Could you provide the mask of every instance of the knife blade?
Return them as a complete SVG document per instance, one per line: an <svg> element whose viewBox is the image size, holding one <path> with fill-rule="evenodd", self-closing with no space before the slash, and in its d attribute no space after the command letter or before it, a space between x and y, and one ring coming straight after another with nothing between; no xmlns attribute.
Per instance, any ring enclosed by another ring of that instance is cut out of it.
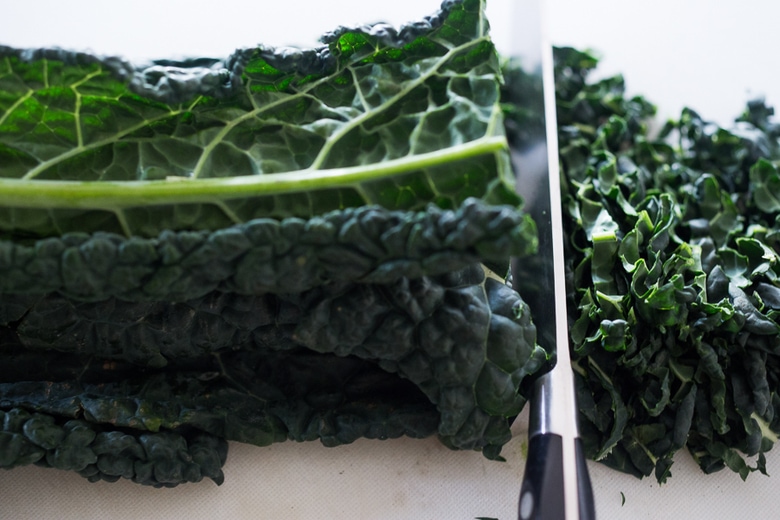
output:
<svg viewBox="0 0 780 520"><path fill-rule="evenodd" d="M527 210L537 223L539 238L539 250L535 258L522 262L515 260L512 267L513 284L529 305L537 330L537 342L555 358L553 368L536 381L530 405L528 456L519 499L518 516L519 520L591 520L596 516L590 479L578 431L576 397L569 348L564 259L564 242L559 169L552 46L547 38L542 0L519 0L513 4L513 40L510 44L510 57L522 66L525 79L516 89L509 88L510 102L529 115L522 127L522 138L510 143L518 193L524 198Z"/></svg>

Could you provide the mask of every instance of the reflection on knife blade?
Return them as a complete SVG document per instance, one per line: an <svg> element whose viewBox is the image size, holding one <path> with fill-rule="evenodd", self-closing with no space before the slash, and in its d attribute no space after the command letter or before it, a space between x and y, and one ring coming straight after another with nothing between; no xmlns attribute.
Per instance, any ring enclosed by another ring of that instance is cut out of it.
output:
<svg viewBox="0 0 780 520"><path fill-rule="evenodd" d="M519 514L520 519L595 518L590 482L578 438L576 419L577 412L571 364L569 357L563 248L563 229L561 207L552 54L552 47L544 40L541 1L518 2L514 16L516 33L512 56L523 67L515 88L509 88L510 102L515 106L521 122L516 142L512 142L512 158L517 178L517 189L526 202L526 208L535 220L539 230L539 251L535 263L513 264L513 277L516 286L530 306L537 326L539 344L555 355L555 367L538 380L531 413L529 451L525 477L521 491Z"/></svg>

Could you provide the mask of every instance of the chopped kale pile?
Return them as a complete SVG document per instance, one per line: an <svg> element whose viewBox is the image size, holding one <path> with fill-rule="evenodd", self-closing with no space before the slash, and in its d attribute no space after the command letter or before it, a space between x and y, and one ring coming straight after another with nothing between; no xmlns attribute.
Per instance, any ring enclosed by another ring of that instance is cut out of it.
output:
<svg viewBox="0 0 780 520"><path fill-rule="evenodd" d="M721 128L688 108L654 135L647 128L655 109L644 97L627 97L622 76L591 81L588 76L598 64L593 55L570 48L558 48L555 53L560 153L567 254L570 331L583 438L589 457L636 476L654 475L662 483L670 476L674 453L685 448L706 474L727 467L745 477L752 471L766 472L764 453L777 441L780 425L780 175L778 170L780 126L771 120L774 111L761 100L751 102L732 128ZM523 118L534 116L507 108L511 138L520 139ZM509 63L507 71L508 87L522 84L522 75Z"/></svg>
<svg viewBox="0 0 780 520"><path fill-rule="evenodd" d="M397 30L381 24L333 31L313 50L241 49L227 59L162 60L140 68L119 60L54 49L0 49L0 469L32 464L75 472L93 481L127 479L159 488L208 479L222 484L229 440L264 446L285 440L318 441L331 447L362 439L436 436L451 449L477 450L494 460L511 437L509 425L525 404L529 379L548 365L548 354L538 346L529 308L507 282L510 258L528 258L536 249L536 230L516 194L500 101L501 70L484 15L485 0L448 0L431 16Z"/></svg>

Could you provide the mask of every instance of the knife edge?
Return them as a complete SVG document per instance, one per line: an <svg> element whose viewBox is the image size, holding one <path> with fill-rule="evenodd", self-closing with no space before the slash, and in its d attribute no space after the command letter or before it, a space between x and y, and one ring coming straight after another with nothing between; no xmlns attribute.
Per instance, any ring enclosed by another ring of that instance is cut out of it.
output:
<svg viewBox="0 0 780 520"><path fill-rule="evenodd" d="M536 381L530 409L529 436L529 455L519 501L519 519L595 519L595 512L590 481L578 432L576 397L569 350L569 337L566 302L563 220L556 120L553 51L546 31L544 5L541 0L521 0L514 4L515 40L512 44L512 57L519 60L525 72L536 83L524 91L516 93L529 110L542 114L543 118L531 119L528 128L523 128L528 141L521 143L510 143L517 190L526 202L526 209L535 220L539 231L539 255L527 271L515 260L512 271L515 286L528 303L537 324L539 344L556 358L551 370Z"/></svg>

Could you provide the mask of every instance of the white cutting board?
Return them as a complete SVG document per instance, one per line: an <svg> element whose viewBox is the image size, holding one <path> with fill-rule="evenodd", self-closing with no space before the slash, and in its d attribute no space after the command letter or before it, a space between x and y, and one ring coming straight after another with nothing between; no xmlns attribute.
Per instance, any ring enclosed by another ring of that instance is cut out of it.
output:
<svg viewBox="0 0 780 520"><path fill-rule="evenodd" d="M0 517L4 520L107 520L222 520L257 519L304 520L471 520L478 517L512 520L517 518L517 501L524 464L522 453L523 435L517 436L502 452L508 462L487 461L479 452L451 452L434 439L373 441L364 440L339 448L326 448L317 443L298 444L290 442L262 448L232 443L225 470L225 483L219 487L209 481L166 489L147 488L128 481L92 484L75 474L50 469L27 467L0 473ZM686 452L681 454L672 469L673 475L668 483L660 487L652 478L641 480L613 471L597 463L590 463L598 520L649 520L704 519L711 520L772 519L780 517L777 506L777 478L754 474L745 482L729 470L703 476ZM768 456L768 467L780 469L780 448Z"/></svg>

